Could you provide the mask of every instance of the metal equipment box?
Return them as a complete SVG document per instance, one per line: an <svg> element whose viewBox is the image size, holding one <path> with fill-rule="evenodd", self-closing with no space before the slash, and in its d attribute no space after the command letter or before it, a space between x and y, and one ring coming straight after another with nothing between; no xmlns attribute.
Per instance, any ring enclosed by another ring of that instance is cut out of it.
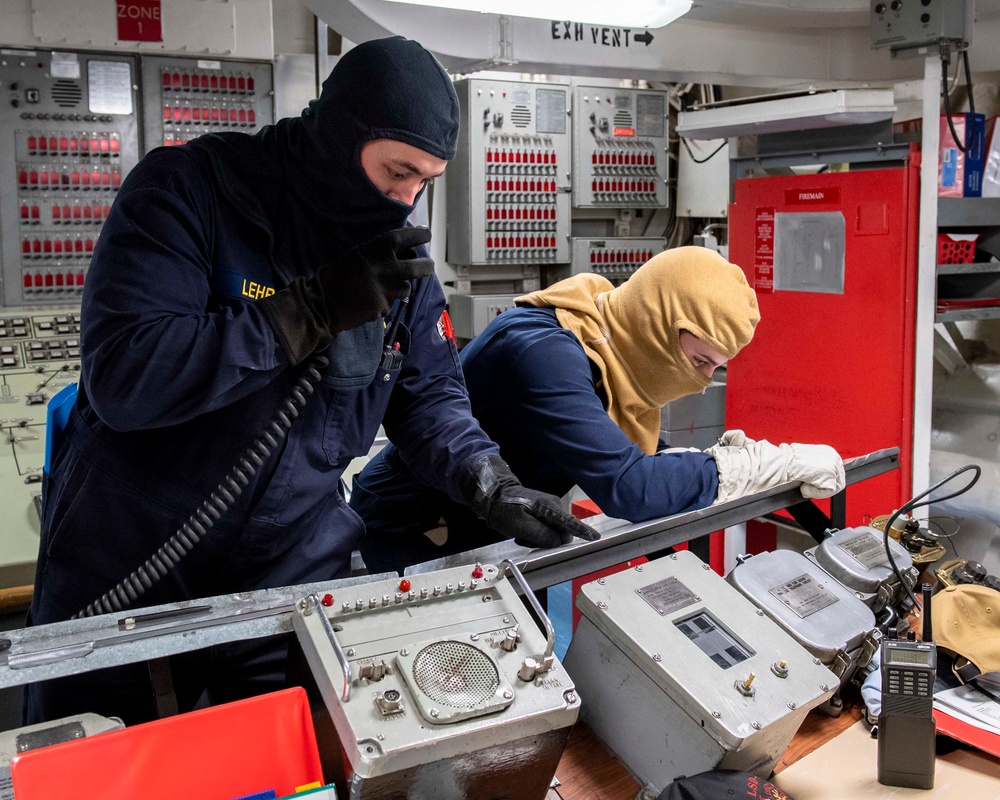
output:
<svg viewBox="0 0 1000 800"><path fill-rule="evenodd" d="M460 265L551 264L569 262L570 202L570 133L568 119L571 87L566 85L475 78L456 81L462 120L456 156L446 173L448 222L447 261Z"/></svg>
<svg viewBox="0 0 1000 800"><path fill-rule="evenodd" d="M866 525L834 531L816 547L806 550L804 555L857 595L876 615L889 605L900 606L908 600L906 588L912 589L918 578L910 554L890 536L888 542L894 560L906 585L902 585L892 570L885 552L883 532Z"/></svg>
<svg viewBox="0 0 1000 800"><path fill-rule="evenodd" d="M660 791L677 777L717 768L745 770L766 778L810 709L828 699L836 688L831 674L796 641L689 551L682 551L584 585L575 602L583 613L564 662L581 695L583 719L639 779Z"/></svg>
<svg viewBox="0 0 1000 800"><path fill-rule="evenodd" d="M727 576L729 582L790 634L822 663L832 671L841 687L852 677L858 668L867 666L882 640L873 612L861 599L806 557L792 550L778 550L743 557ZM826 712L837 714L842 706L839 695L832 697Z"/></svg>
<svg viewBox="0 0 1000 800"><path fill-rule="evenodd" d="M571 680L552 654L555 633L523 577L509 561L499 566L479 564L366 584L335 597L311 595L298 603L292 622L321 702L315 718L326 778L335 780L339 796L353 800L504 798L508 800L543 800L581 705ZM545 632L539 631L514 588L516 583Z"/></svg>
<svg viewBox="0 0 1000 800"><path fill-rule="evenodd" d="M668 152L668 114L667 93L658 91L581 85L575 89L573 120L573 207L578 208L665 208L667 204Z"/></svg>
<svg viewBox="0 0 1000 800"><path fill-rule="evenodd" d="M610 237L600 238L574 237L572 241L572 258L570 274L589 273L600 274L616 285L625 281L643 264L665 249L665 239L658 237Z"/></svg>
<svg viewBox="0 0 1000 800"><path fill-rule="evenodd" d="M502 313L515 307L514 300L518 295L514 294L492 295L475 295L453 294L448 297L448 310L456 337L460 339L470 340L482 332L491 321Z"/></svg>

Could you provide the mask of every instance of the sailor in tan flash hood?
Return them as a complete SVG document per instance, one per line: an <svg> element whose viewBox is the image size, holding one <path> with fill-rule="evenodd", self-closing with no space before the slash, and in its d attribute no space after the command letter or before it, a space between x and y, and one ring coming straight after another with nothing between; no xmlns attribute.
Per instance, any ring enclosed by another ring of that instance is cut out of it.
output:
<svg viewBox="0 0 1000 800"><path fill-rule="evenodd" d="M751 339L760 317L756 298L741 269L722 258L718 253L703 247L683 247L659 253L643 265L625 283L616 288L604 277L594 274L579 274L540 291L516 299L519 306L553 307L560 326L576 335L589 359L599 367L607 399L607 412L624 433L647 454L656 453L662 407L671 401L704 390L711 384L711 372L737 354ZM711 370L700 369L680 346L684 330L708 346L714 356Z"/></svg>
<svg viewBox="0 0 1000 800"><path fill-rule="evenodd" d="M714 372L749 343L760 317L755 296L741 269L704 247L682 247L656 255L617 288L599 274L581 274L517 299L518 307L499 316L460 353L474 414L526 486L561 496L576 484L610 516L636 521L685 512L797 479L809 496L829 496L844 487L843 466L835 450L821 445L776 445L751 440L738 431L729 432L710 451L670 451L659 440L661 407L672 400L705 390ZM366 521L367 533L360 549L369 569L390 570L470 549L501 539L456 504L423 486L391 446L374 458L355 479L351 505ZM442 547L421 534L439 526L442 518L448 525L448 539Z"/></svg>

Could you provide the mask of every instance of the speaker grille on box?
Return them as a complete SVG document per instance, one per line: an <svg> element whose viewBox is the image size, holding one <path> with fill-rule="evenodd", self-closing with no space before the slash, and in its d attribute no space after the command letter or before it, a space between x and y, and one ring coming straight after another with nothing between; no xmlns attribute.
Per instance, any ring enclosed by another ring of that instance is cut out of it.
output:
<svg viewBox="0 0 1000 800"><path fill-rule="evenodd" d="M444 640L427 645L414 658L412 670L414 683L425 695L435 702L455 708L472 708L492 699L499 686L498 671L493 661L478 648L455 641Z"/></svg>

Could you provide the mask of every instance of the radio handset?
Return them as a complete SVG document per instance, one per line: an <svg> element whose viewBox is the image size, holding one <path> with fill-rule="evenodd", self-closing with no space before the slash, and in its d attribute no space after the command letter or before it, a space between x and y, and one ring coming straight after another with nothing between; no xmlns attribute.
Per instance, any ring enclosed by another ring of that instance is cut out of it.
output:
<svg viewBox="0 0 1000 800"><path fill-rule="evenodd" d="M881 708L878 718L878 781L886 785L919 789L930 789L934 787L936 748L936 725L933 713L933 694L936 671L936 647L933 641L931 617L931 586L923 583L923 641L916 641L914 633L910 632L906 640L899 640L896 629L891 628L881 647Z"/></svg>
<svg viewBox="0 0 1000 800"><path fill-rule="evenodd" d="M74 619L125 610L137 601L187 554L226 512L287 433L315 390L314 386L322 380L322 370L330 363L325 356L315 352L305 361L302 373L272 418L262 429L212 493L187 520L152 556L114 587L72 617ZM411 285L407 280L406 291L384 337L383 352L380 362L387 370L398 370L403 359L395 339L402 314L409 300Z"/></svg>

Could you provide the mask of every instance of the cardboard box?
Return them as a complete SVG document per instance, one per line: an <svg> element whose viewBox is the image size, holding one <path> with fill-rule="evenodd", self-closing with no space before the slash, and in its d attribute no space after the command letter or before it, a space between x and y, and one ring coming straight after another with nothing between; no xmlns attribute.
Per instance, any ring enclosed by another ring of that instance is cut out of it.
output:
<svg viewBox="0 0 1000 800"><path fill-rule="evenodd" d="M955 130L954 137L948 122L948 116L940 115L938 193L941 197L978 197L983 195L984 173L986 154L987 125L984 115L976 114L973 121L971 113L952 114L952 120ZM893 123L894 140L898 142L921 141L922 120L918 118ZM993 189L1000 195L1000 152L996 156L995 176L996 184ZM955 141L956 135L966 149L964 154Z"/></svg>
<svg viewBox="0 0 1000 800"><path fill-rule="evenodd" d="M983 170L984 166L985 116L980 114L953 114L951 126L946 115L940 117L939 171L938 194L944 197L980 197L982 193ZM956 142L956 136L966 148L964 154ZM954 135L951 129L953 125Z"/></svg>

